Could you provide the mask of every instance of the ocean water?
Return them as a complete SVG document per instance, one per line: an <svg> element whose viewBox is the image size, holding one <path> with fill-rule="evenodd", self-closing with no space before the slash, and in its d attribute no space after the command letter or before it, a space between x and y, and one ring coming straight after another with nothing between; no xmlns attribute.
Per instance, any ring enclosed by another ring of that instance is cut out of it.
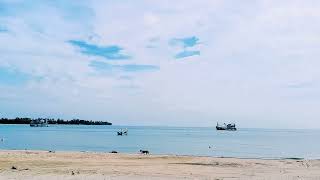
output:
<svg viewBox="0 0 320 180"><path fill-rule="evenodd" d="M293 130L259 129L240 129L237 131L216 131L214 127L164 127L100 126L70 125L52 125L48 127L29 127L29 125L0 125L0 138L4 139L0 144L0 149L12 150L15 149L69 151L89 151L108 152L113 150L126 153L137 153L141 149L147 149L153 154L168 154L189 155L227 157L254 158L320 158L320 130ZM128 136L117 136L116 133L120 128L128 128Z"/></svg>

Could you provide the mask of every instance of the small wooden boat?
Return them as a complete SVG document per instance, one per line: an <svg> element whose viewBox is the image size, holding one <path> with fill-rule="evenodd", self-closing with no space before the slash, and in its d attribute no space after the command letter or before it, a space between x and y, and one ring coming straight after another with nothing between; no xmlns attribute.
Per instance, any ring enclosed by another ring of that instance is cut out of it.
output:
<svg viewBox="0 0 320 180"><path fill-rule="evenodd" d="M127 129L123 130L121 128L121 130L117 132L118 137L119 136L128 135L128 130Z"/></svg>

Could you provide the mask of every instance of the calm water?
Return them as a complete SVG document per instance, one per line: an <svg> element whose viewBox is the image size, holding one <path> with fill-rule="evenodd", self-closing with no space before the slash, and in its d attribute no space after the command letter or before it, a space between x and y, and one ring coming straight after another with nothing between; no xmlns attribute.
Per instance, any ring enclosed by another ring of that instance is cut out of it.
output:
<svg viewBox="0 0 320 180"><path fill-rule="evenodd" d="M41 150L85 151L96 151L107 152L113 150L129 153L136 153L141 149L149 149L151 153L158 154L200 155L207 156L241 157L266 158L289 158L293 157L310 158L320 158L320 130L284 130L262 129L240 129L235 132L221 131L217 131L213 128L155 127L132 127L110 126L68 126L58 125L47 127L36 127L32 128L27 125L0 125L0 137L4 137L4 141L0 143L0 149L18 149ZM116 131L122 128L128 128L129 132L128 136L116 136Z"/></svg>

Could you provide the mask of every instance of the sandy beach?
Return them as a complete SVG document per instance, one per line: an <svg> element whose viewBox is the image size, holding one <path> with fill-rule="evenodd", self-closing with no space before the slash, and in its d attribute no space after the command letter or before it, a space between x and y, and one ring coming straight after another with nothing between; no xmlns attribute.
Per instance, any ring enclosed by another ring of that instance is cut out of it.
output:
<svg viewBox="0 0 320 180"><path fill-rule="evenodd" d="M216 180L221 179L314 179L320 179L320 160L302 160L296 159L274 160L248 159L225 158L203 157L185 156L163 155L120 154L85 152L59 152L37 151L0 151L0 179L102 179L212 179Z"/></svg>

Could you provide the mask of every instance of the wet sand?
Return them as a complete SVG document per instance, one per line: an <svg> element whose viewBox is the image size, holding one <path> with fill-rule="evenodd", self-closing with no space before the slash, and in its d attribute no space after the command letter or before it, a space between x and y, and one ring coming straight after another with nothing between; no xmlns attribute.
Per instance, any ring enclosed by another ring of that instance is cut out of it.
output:
<svg viewBox="0 0 320 180"><path fill-rule="evenodd" d="M315 179L320 180L320 160L302 160L296 159L274 160L248 159L184 156L162 155L121 154L85 152L59 152L37 151L0 151L0 179L44 179L48 180L55 179L211 179L215 180L240 179L281 179L285 180L290 179Z"/></svg>

